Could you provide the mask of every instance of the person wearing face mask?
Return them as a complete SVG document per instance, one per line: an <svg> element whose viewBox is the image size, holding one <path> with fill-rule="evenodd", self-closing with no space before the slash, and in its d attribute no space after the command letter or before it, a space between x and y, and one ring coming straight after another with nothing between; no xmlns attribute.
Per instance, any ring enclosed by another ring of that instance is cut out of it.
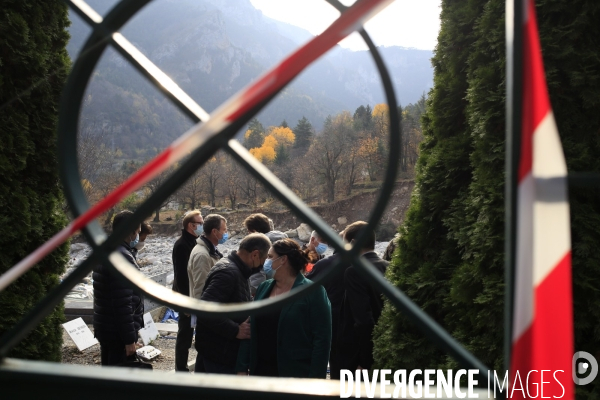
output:
<svg viewBox="0 0 600 400"><path fill-rule="evenodd" d="M152 234L153 230L151 225L148 222L144 221L141 224L141 230L139 234L139 240L138 242L132 250L132 252L136 258L137 260L137 255L145 246L145 241L148 235Z"/></svg>
<svg viewBox="0 0 600 400"><path fill-rule="evenodd" d="M217 248L217 245L225 242L228 238L226 219L220 215L216 214L210 214L204 218L203 231L196 240L196 244L192 251L188 262L187 269L189 284L189 296L196 299L200 299L208 274L211 269L223 256ZM203 372L203 363L198 357L195 367L195 372ZM196 330L202 328L196 324Z"/></svg>
<svg viewBox="0 0 600 400"><path fill-rule="evenodd" d="M345 294L344 281L344 276L345 270L351 265L343 263L342 267L336 270L335 275L322 284L331 303L332 321L332 339L329 363L330 365L330 379L339 379L340 370L339 359L339 324L341 309ZM314 281L325 274L340 261L340 255L335 253L331 256L323 258L316 262L310 272L306 274L306 278ZM345 233L343 230L339 235L343 238Z"/></svg>
<svg viewBox="0 0 600 400"><path fill-rule="evenodd" d="M144 326L143 320L144 308L142 296L138 294L126 284L122 283L118 276L110 267L100 264L94 267L93 274L94 300L94 312L93 319L94 333L101 346L101 365L107 365L118 366L135 356L136 347L139 329ZM124 258L136 268L139 269L134 256L131 251L139 241L140 225L138 224L134 231L126 235L117 249ZM125 210L115 215L112 225L113 232L133 215L132 211Z"/></svg>
<svg viewBox="0 0 600 400"><path fill-rule="evenodd" d="M189 296L189 281L187 269L191 253L196 244L196 241L203 232L203 228L204 220L199 210L192 210L185 214L182 223L183 228L180 238L175 242L172 253L172 258L174 273L173 290L184 295ZM187 366L189 351L192 343L194 330L191 326L191 316L184 313L179 313L178 326L178 331L175 348L175 371L189 372Z"/></svg>
<svg viewBox="0 0 600 400"><path fill-rule="evenodd" d="M280 309L252 317L250 339L244 340L240 346L236 368L237 373L251 375L326 379L331 340L331 315L330 304L324 289L320 287ZM262 283L257 290L254 301L282 296L294 289L313 284L301 274L308 261L306 254L293 239L284 239L275 242L269 250L267 259L264 264L265 269L273 269L273 278Z"/></svg>
<svg viewBox="0 0 600 400"><path fill-rule="evenodd" d="M315 263L320 260L323 259L325 251L327 251L328 247L324 240L322 238L317 232L313 230L309 241L305 247L308 251L309 261L305 271L305 275L309 274L312 270Z"/></svg>
<svg viewBox="0 0 600 400"><path fill-rule="evenodd" d="M252 273L260 269L264 262L271 244L267 236L260 233L254 233L245 237L239 244L239 249L218 261L210 271L206 280L201 298L202 300L226 304L248 302L252 300L248 280ZM240 341L250 337L250 327L247 317L198 318L198 324L202 328L197 330L196 335L195 346L201 359L196 362L203 362L205 371L209 373L235 374L235 368Z"/></svg>
<svg viewBox="0 0 600 400"><path fill-rule="evenodd" d="M266 235L272 243L278 240L289 237L285 233L274 230L273 221L265 215L261 213L253 213L245 219L244 224L249 233L262 233ZM259 285L267 279L273 278L262 269L252 275L250 279L250 283L252 296L254 296Z"/></svg>
<svg viewBox="0 0 600 400"><path fill-rule="evenodd" d="M196 244L191 253L188 263L187 270L189 281L189 296L197 299L201 298L202 291L208 274L210 270L223 256L217 249L217 244L223 244L228 238L226 219L220 215L216 214L210 214L204 218L203 231L196 240Z"/></svg>

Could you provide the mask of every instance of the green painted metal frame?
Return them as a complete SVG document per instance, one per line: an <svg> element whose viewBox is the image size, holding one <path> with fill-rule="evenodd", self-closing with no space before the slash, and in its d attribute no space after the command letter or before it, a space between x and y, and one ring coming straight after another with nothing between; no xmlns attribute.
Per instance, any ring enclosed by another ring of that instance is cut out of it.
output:
<svg viewBox="0 0 600 400"><path fill-rule="evenodd" d="M231 126L212 138L190 156L165 184L135 211L133 217L108 237L96 221L90 224L82 231L93 249L91 256L85 261L10 331L0 339L0 358L5 360L0 366L0 381L26 382L31 379L46 381L54 390L65 384L83 387L92 382L129 393L128 384L141 389L149 378L142 372L127 374L125 384L112 369L94 369L88 379L65 366L6 359L8 352L60 303L69 290L91 271L93 265L100 262L111 265L132 285L143 291L151 298L180 310L208 316L257 314L279 308L314 289L317 284L278 299L235 306L208 304L162 289L112 254L121 238L154 209L221 148L230 154L299 217L320 232L341 255L341 261L316 283L322 283L332 278L343 263L352 262L369 282L383 291L390 301L416 325L426 337L454 358L463 368L478 369L483 376L487 376L488 368L462 346L403 293L384 279L358 252L365 237L361 236L353 248L347 247L333 230L262 164L252 157L244 147L231 138L276 95L248 112ZM131 17L152 0L122 0L102 19L80 0L64 0L93 30L72 70L63 95L59 127L59 146L60 172L69 205L76 217L86 211L89 206L80 183L77 158L77 128L82 98L89 79L102 53L109 44L114 48L194 122L205 120L209 115L182 91L165 89L166 76L148 60L129 50L129 43L117 32ZM507 0L507 79L506 184L506 256L505 361L509 360L512 317L512 286L514 265L516 213L516 172L518 167L520 127L515 121L520 121L521 55L522 0ZM369 219L369 226L374 227L380 219L393 189L401 150L400 117L390 78L382 59L367 32L359 31L368 46L381 76L390 111L390 150L390 155L381 194ZM206 384L206 380L176 377L189 385L167 384L152 385L153 389L167 393L201 393L209 398L229 397L243 392L245 397L255 397L250 389L241 391L223 386ZM340 396L333 391L307 393L306 388L291 391L289 384L276 379L269 382L269 390L258 390L260 399L283 394L287 397ZM570 184L595 185L600 184L600 174L570 174ZM341 12L347 8L335 0L326 0ZM24 387L26 393L34 394L36 387ZM238 382L234 381L235 388L245 387Z"/></svg>
<svg viewBox="0 0 600 400"><path fill-rule="evenodd" d="M514 278L514 270L516 262L516 235L518 170L520 154L520 149L522 101L522 57L523 47L522 43L523 31L523 15L524 0L506 0L506 58L507 62L506 81L507 90L506 99L505 181L505 293L504 361L505 370L509 371L512 342L513 297Z"/></svg>

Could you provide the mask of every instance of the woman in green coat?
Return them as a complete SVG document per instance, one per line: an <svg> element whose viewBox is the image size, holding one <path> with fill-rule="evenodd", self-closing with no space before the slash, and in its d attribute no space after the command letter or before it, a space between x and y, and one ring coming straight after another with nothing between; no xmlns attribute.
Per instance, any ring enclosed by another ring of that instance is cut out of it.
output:
<svg viewBox="0 0 600 400"><path fill-rule="evenodd" d="M327 367L331 343L331 306L323 287L319 287L308 294L276 311L251 317L251 339L243 341L240 347L236 369L239 374L248 374L252 375L309 378L326 378ZM266 280L258 287L254 301L280 296L294 289L313 283L303 276L302 272L308 262L307 256L292 239L284 239L275 242L270 249L264 267L265 271L273 269L273 279Z"/></svg>

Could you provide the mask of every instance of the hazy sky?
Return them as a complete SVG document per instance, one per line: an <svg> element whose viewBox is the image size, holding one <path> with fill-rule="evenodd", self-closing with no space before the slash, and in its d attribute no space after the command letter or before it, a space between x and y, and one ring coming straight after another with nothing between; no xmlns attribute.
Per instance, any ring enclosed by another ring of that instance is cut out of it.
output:
<svg viewBox="0 0 600 400"><path fill-rule="evenodd" d="M367 23L365 27L377 45L410 47L427 50L431 50L435 47L439 30L439 17L441 0L396 0ZM339 13L324 0L250 0L252 4L266 16L301 27L316 35L320 33L334 20L338 17ZM344 47L355 50L367 49L359 35L355 33L339 44ZM353 0L340 1L347 5L353 3Z"/></svg>

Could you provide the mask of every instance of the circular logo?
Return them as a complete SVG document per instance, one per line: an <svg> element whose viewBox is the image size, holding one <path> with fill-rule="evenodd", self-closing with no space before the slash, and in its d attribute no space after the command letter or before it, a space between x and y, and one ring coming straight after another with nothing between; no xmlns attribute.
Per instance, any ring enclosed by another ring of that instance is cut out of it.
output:
<svg viewBox="0 0 600 400"><path fill-rule="evenodd" d="M574 354L572 361L572 375L574 383L578 385L586 385L592 382L596 377L598 373L598 364L594 356L587 352L583 351L579 351ZM591 366L591 370L588 376L584 378L579 378L578 375L582 375L586 373L590 368ZM576 362L581 359L585 359L587 362Z"/></svg>

